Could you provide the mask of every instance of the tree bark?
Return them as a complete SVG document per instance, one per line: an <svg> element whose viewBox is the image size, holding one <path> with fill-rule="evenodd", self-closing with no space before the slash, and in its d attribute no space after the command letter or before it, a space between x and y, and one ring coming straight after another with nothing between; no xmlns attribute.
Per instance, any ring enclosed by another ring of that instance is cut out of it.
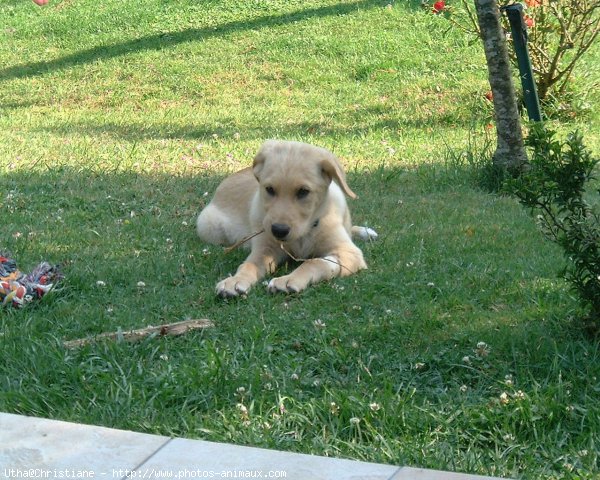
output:
<svg viewBox="0 0 600 480"><path fill-rule="evenodd" d="M500 21L500 14L496 0L475 0L476 11L488 67L489 82L492 90L497 134L497 147L493 157L494 165L516 172L521 171L527 161L523 140L520 117L518 110L505 36Z"/></svg>

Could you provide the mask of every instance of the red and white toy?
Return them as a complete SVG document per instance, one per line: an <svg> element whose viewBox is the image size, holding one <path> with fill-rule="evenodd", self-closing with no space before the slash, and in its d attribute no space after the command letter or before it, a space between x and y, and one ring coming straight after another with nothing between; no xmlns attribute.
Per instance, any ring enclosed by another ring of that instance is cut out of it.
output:
<svg viewBox="0 0 600 480"><path fill-rule="evenodd" d="M19 308L32 301L40 298L50 291L62 277L57 266L53 266L46 262L40 263L30 274L26 274L18 270L16 262L7 255L0 254L0 302L4 305L10 305L14 307Z"/></svg>

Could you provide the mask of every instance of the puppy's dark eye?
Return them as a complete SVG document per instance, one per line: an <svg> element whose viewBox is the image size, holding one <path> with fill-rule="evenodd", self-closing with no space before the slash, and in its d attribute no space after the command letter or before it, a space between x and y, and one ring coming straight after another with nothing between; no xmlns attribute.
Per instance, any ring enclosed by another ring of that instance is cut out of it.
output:
<svg viewBox="0 0 600 480"><path fill-rule="evenodd" d="M276 193L273 187L269 186L265 187L265 190L269 196L275 196Z"/></svg>
<svg viewBox="0 0 600 480"><path fill-rule="evenodd" d="M302 199L306 198L309 194L311 192L307 189L305 188L301 188L297 191L296 195L298 199Z"/></svg>

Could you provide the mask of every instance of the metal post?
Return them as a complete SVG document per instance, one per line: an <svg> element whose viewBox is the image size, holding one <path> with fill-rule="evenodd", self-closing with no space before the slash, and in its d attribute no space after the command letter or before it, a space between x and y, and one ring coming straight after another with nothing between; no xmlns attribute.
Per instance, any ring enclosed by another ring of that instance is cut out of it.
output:
<svg viewBox="0 0 600 480"><path fill-rule="evenodd" d="M541 111L535 82L527 45L527 28L523 19L523 5L518 3L502 7L501 10L506 12L510 24L514 47L518 63L525 104L530 121L541 121Z"/></svg>

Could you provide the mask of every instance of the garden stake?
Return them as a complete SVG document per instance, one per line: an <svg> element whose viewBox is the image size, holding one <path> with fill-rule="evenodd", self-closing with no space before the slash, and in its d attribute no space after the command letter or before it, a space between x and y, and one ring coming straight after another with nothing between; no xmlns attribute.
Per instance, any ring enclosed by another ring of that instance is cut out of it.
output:
<svg viewBox="0 0 600 480"><path fill-rule="evenodd" d="M534 79L532 66L527 45L527 28L523 19L523 5L518 3L502 7L500 10L506 12L510 24L514 47L518 63L525 103L529 118L529 120L537 122L542 120L536 85Z"/></svg>

